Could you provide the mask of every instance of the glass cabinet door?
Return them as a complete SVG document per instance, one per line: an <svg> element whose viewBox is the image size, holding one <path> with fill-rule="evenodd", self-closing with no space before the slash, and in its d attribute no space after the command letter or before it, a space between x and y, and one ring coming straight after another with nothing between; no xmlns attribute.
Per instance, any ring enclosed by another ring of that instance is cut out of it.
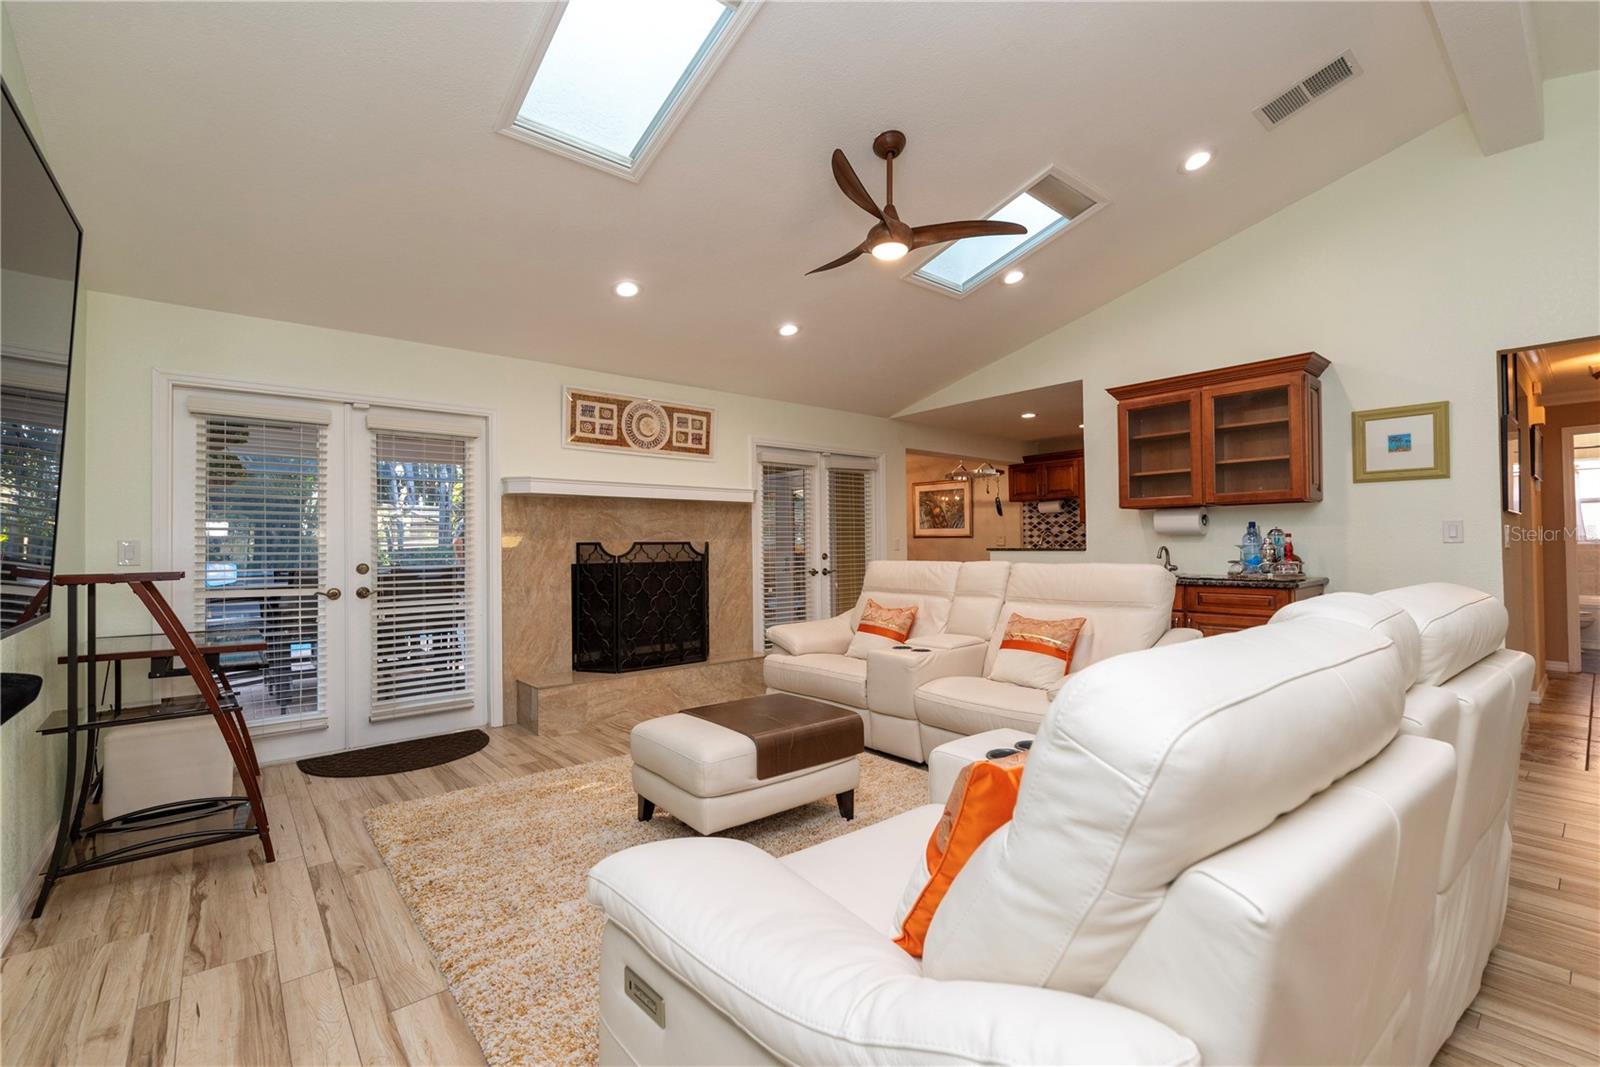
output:
<svg viewBox="0 0 1600 1067"><path fill-rule="evenodd" d="M1119 406L1120 442L1123 452L1122 507L1155 507L1184 506L1199 503L1202 484L1199 467L1199 442L1200 416L1198 391L1187 392L1126 402Z"/></svg>
<svg viewBox="0 0 1600 1067"><path fill-rule="evenodd" d="M1218 504L1281 501L1306 498L1303 443L1304 439L1302 387L1298 380L1278 380L1204 389L1206 498Z"/></svg>

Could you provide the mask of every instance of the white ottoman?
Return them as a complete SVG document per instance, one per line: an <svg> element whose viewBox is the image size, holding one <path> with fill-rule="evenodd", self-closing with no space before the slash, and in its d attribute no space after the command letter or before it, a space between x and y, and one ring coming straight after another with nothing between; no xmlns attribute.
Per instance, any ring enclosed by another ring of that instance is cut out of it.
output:
<svg viewBox="0 0 1600 1067"><path fill-rule="evenodd" d="M983 759L990 750L1015 747L1018 741L1031 740L1034 735L1011 729L996 729L958 739L935 748L928 756L930 802L942 805L946 802L957 777L963 767Z"/></svg>
<svg viewBox="0 0 1600 1067"><path fill-rule="evenodd" d="M676 713L640 722L631 732L632 780L638 799L638 818L647 822L657 804L701 834L709 834L833 796L844 819L853 819L854 790L859 782L859 758L853 755L763 779L758 778L756 745L750 736L692 715Z"/></svg>

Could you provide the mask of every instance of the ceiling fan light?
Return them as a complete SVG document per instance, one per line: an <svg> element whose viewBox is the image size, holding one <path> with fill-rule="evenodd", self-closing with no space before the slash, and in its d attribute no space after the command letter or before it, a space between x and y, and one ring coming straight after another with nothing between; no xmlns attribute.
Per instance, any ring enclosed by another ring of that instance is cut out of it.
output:
<svg viewBox="0 0 1600 1067"><path fill-rule="evenodd" d="M874 257L882 261L895 261L901 259L908 253L909 249L905 243L894 240L881 241L872 247L871 252Z"/></svg>

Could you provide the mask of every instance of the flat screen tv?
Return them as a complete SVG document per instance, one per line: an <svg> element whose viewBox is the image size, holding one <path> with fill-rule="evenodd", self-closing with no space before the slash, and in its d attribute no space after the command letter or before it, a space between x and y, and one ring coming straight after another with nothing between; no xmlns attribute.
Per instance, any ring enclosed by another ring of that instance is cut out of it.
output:
<svg viewBox="0 0 1600 1067"><path fill-rule="evenodd" d="M58 516L82 230L6 86L4 92L3 132L0 136L0 638L42 620L49 615L51 580L55 568Z"/></svg>

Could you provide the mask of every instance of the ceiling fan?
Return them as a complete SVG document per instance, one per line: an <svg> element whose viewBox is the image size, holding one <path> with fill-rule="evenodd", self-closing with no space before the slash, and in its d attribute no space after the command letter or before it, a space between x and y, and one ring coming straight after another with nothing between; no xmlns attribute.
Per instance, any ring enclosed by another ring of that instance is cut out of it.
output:
<svg viewBox="0 0 1600 1067"><path fill-rule="evenodd" d="M872 144L875 154L887 162L886 204L880 209L868 193L842 150L836 148L832 155L832 170L839 187L850 200L877 219L862 243L842 256L807 273L812 274L837 268L868 252L881 261L901 260L910 250L971 237L1027 234L1027 228L1016 223L987 220L959 221L912 227L901 221L893 202L893 162L905 150L906 136L897 129L879 134Z"/></svg>

